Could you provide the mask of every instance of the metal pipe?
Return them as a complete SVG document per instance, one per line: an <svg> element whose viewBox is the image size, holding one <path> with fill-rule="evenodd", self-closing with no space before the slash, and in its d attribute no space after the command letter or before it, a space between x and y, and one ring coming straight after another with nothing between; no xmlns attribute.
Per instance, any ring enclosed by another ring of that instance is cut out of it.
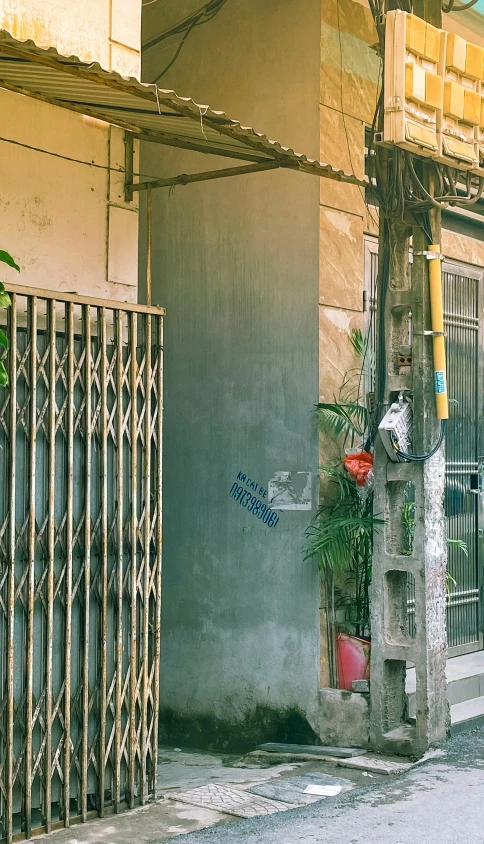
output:
<svg viewBox="0 0 484 844"><path fill-rule="evenodd" d="M47 608L46 651L46 699L45 708L46 736L44 774L45 779L44 802L45 826L48 833L52 831L52 736L53 714L53 655L52 650L54 627L54 568L55 546L55 482L56 460L56 414L57 410L56 399L56 301L52 299L47 301L49 360L49 394L48 427L48 564L46 604Z"/></svg>
<svg viewBox="0 0 484 844"><path fill-rule="evenodd" d="M28 302L28 329L30 346L29 389L29 470L28 557L27 639L26 658L26 711L25 774L25 823L26 837L31 838L32 794L33 718L33 682L34 636L36 520L36 454L37 410L37 297L32 297Z"/></svg>
<svg viewBox="0 0 484 844"><path fill-rule="evenodd" d="M64 825L67 829L70 825L70 783L71 761L71 663L72 641L72 603L73 545L74 449L74 305L71 301L65 307L67 350L67 398L66 425L67 475L66 479L67 491L66 526L66 559L64 600L65 622L65 642L64 714L63 775L63 797Z"/></svg>
<svg viewBox="0 0 484 844"><path fill-rule="evenodd" d="M59 300L59 293L54 291L6 283L6 288L8 292L12 294L16 293L22 296L38 296L38 298L48 300ZM86 304L95 307L104 307L113 309L114 305L112 300L108 299L94 298L82 296L75 294L66 294L62 293L62 303L72 303L80 305ZM145 305L123 302L118 304L123 312L150 313L158 316L165 314L165 309L157 306L153 306L149 307Z"/></svg>
<svg viewBox="0 0 484 844"><path fill-rule="evenodd" d="M144 482L144 506L143 561L144 568L142 632L141 653L142 688L141 723L141 757L143 761L140 786L140 798L142 806L146 801L148 796L147 791L147 765L148 747L147 734L148 726L149 670L149 615L151 599L151 556L150 552L151 538L151 446L153 432L152 411L152 366L151 353L152 335L151 328L152 316L147 314L144 318L144 342L145 358L144 377L145 381L144 454L143 466Z"/></svg>
<svg viewBox="0 0 484 844"><path fill-rule="evenodd" d="M137 657L138 644L137 639L137 608L138 586L137 558L138 540L138 440L139 433L138 422L138 377L137 354L137 314L131 312L129 320L130 362L129 385L131 411L130 415L131 469L131 521L130 532L131 536L130 585L131 600L130 663L130 680L129 735L128 739L129 747L128 757L129 761L128 799L130 808L134 808L134 800L136 780L137 740L136 718L138 694Z"/></svg>
<svg viewBox="0 0 484 844"><path fill-rule="evenodd" d="M108 462L107 449L108 427L107 386L107 337L106 308L98 309L98 318L100 322L100 413L99 420L101 447L101 598L101 677L100 704L99 770L98 809L100 817L104 817L105 790L105 782L107 758L106 745L107 685L107 648L108 626L108 482Z"/></svg>
<svg viewBox="0 0 484 844"><path fill-rule="evenodd" d="M440 251L440 244L429 246L429 253L435 253L436 257L428 257L429 269L430 301L431 311L431 322L433 337L434 385L435 393L437 419L445 420L449 419L446 367L446 356L444 330L442 279Z"/></svg>
<svg viewBox="0 0 484 844"><path fill-rule="evenodd" d="M123 533L124 519L123 470L124 466L123 455L124 431L123 397L124 393L123 374L123 330L122 313L118 310L115 314L116 394L116 438L117 460L117 519L116 532L117 554L117 568L115 581L116 625L116 643L115 647L116 673L115 730L114 812L119 812L120 808L121 790L122 734L123 672L123 600L124 578L124 538Z"/></svg>
<svg viewBox="0 0 484 844"><path fill-rule="evenodd" d="M253 173L269 170L278 169L281 165L279 161L272 160L256 164L232 168L227 168L195 174L181 174L171 178L155 180L150 182L139 182L132 185L132 191L150 190L154 188L169 187L180 185L182 186L193 183L219 179L233 176L246 175Z"/></svg>
<svg viewBox="0 0 484 844"><path fill-rule="evenodd" d="M14 645L15 627L15 563L16 541L16 442L17 420L17 296L12 294L8 317L8 322L10 343L9 356L9 384L10 396L9 419L9 470L10 486L9 495L8 560L7 615L7 646L6 675L7 707L6 752L6 796L5 831L8 844L11 844L13 835L13 791L15 779L14 764Z"/></svg>
<svg viewBox="0 0 484 844"><path fill-rule="evenodd" d="M154 689L153 696L154 702L153 725L153 761L152 784L152 796L156 797L156 785L158 750L160 687L161 628L162 580L162 512L163 490L162 453L163 414L163 322L160 318L156 320L157 324L158 345L157 352L157 372L156 376L157 390L157 419L156 442L157 455L156 476L156 525L155 538L156 596L154 650Z"/></svg>
<svg viewBox="0 0 484 844"><path fill-rule="evenodd" d="M84 356L85 437L84 504L84 625L82 684L82 749L81 772L81 818L83 822L87 822L87 795L89 756L89 663L90 641L90 598L91 576L91 476L92 442L92 374L91 351L91 307L87 305L82 307L83 315L83 328L85 349Z"/></svg>

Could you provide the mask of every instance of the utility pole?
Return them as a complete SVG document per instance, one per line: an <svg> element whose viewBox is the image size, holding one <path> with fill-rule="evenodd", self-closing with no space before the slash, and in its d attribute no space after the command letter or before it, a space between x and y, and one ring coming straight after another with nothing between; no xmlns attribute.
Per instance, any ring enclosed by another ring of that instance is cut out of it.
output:
<svg viewBox="0 0 484 844"><path fill-rule="evenodd" d="M445 671L446 661L446 530L443 504L445 477L444 444L430 459L420 462L391 462L381 442L377 436L375 460L375 513L385 518L385 527L375 535L372 580L371 735L374 749L416 756L447 735L449 724ZM436 415L429 287L429 253L441 252L441 211L435 207L429 213L425 233L417 218L405 217L405 222L380 215L380 274L379 305L384 311L379 322L380 339L378 343L380 375L380 397L386 410L402 391L413 394L413 452L419 455L427 454L439 439L440 426ZM414 0L413 13L440 29L442 25L441 0ZM416 724L407 723L405 681L407 664L414 663L416 671ZM412 547L408 548L403 513L408 502L415 503L415 523ZM420 176L428 192L435 196L431 164L423 162ZM380 148L383 184L394 152ZM410 268L408 255L413 245L413 263ZM388 269L386 277L381 264L385 259ZM389 0L386 11L397 7ZM409 605L414 621L409 625Z"/></svg>

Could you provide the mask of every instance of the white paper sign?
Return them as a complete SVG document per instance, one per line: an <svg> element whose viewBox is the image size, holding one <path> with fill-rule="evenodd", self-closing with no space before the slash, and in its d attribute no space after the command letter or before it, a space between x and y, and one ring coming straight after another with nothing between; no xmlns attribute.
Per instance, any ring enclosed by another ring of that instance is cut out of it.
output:
<svg viewBox="0 0 484 844"><path fill-rule="evenodd" d="M342 785L318 785L308 785L303 793L309 795L329 797L335 796L339 794L342 789Z"/></svg>

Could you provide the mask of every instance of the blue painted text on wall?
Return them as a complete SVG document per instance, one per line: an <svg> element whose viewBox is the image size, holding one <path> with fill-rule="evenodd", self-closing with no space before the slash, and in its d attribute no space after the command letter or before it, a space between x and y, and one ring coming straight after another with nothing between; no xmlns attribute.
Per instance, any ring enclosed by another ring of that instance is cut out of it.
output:
<svg viewBox="0 0 484 844"><path fill-rule="evenodd" d="M247 490L236 482L234 482L229 494L251 513L258 518L269 527L275 527L279 521L279 516L262 501L253 494L251 490Z"/></svg>
<svg viewBox="0 0 484 844"><path fill-rule="evenodd" d="M265 499L267 496L267 490L262 487L241 471L238 472L237 480L244 484L255 493L257 493L260 497Z"/></svg>

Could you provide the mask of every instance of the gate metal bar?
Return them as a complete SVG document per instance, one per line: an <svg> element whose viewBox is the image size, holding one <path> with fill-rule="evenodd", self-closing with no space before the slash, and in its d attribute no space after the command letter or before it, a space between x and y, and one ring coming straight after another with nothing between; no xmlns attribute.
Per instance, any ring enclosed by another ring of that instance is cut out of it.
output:
<svg viewBox="0 0 484 844"><path fill-rule="evenodd" d="M158 730L161 599L163 310L47 292L11 286L12 307L7 311L10 386L0 395L0 840L7 842L78 821L145 801L155 794Z"/></svg>

